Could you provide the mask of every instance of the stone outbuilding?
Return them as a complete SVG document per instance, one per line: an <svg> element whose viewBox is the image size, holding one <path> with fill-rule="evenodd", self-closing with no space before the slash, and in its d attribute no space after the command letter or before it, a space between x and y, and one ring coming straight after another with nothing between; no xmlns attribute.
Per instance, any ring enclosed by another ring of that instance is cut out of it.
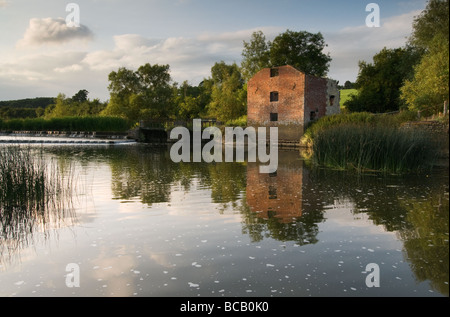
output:
<svg viewBox="0 0 450 317"><path fill-rule="evenodd" d="M340 95L337 82L333 80L307 75L291 66L283 66L263 69L248 81L247 88L248 96L247 115L248 125L254 127L278 127L279 143L299 143L300 139L309 123L324 116L340 113Z"/></svg>

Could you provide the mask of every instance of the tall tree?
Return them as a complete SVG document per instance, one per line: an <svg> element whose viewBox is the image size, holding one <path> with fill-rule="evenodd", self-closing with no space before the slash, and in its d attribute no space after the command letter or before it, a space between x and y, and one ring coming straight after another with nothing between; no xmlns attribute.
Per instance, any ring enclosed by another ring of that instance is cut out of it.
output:
<svg viewBox="0 0 450 317"><path fill-rule="evenodd" d="M413 23L413 31L409 40L411 44L422 48L427 49L433 44L433 38L436 36L440 37L449 41L449 0L429 0L426 9L417 17L416 17Z"/></svg>
<svg viewBox="0 0 450 317"><path fill-rule="evenodd" d="M331 59L329 55L322 52L326 46L323 36L320 32L315 34L304 31L298 32L287 30L287 31L277 36L270 45L270 63L274 66L290 65L307 74L322 77L326 76L328 72Z"/></svg>
<svg viewBox="0 0 450 317"><path fill-rule="evenodd" d="M234 62L232 65L228 65L223 61L214 65L211 70L212 76L211 101L208 106L208 111L209 115L214 117L221 121L225 122L231 120L236 119L246 114L246 91L243 79L238 67Z"/></svg>
<svg viewBox="0 0 450 317"><path fill-rule="evenodd" d="M444 108L444 105L448 106L449 94L449 0L430 0L427 5L426 9L416 18L413 24L413 32L409 42L422 48L426 52L419 64L415 69L415 75L413 79L406 81L402 91L402 97L405 101L411 110L420 111L426 115L437 113Z"/></svg>
<svg viewBox="0 0 450 317"><path fill-rule="evenodd" d="M269 45L267 41L265 36L262 31L257 31L253 33L249 42L243 41L244 48L242 53L243 59L241 63L241 70L244 80L248 81L250 79L259 71L264 68L270 67L270 54Z"/></svg>
<svg viewBox="0 0 450 317"><path fill-rule="evenodd" d="M163 118L165 119L173 115L173 103L171 102L172 94L171 78L169 72L169 65L150 65L148 63L139 67L137 71L133 71L125 68L121 68L117 71L111 72L108 78L110 82L108 89L110 90L110 101L103 114L121 116L129 119L135 121L142 119L155 119Z"/></svg>
<svg viewBox="0 0 450 317"><path fill-rule="evenodd" d="M355 112L359 112L363 111L376 113L380 113L399 110L401 105L400 94L400 89L405 81L413 77L413 68L420 59L421 53L414 48L408 47L409 48L383 49L373 57L373 63L369 63L364 61L359 61L359 72L357 80L355 84L358 90L358 94L352 96L345 104L348 110Z"/></svg>

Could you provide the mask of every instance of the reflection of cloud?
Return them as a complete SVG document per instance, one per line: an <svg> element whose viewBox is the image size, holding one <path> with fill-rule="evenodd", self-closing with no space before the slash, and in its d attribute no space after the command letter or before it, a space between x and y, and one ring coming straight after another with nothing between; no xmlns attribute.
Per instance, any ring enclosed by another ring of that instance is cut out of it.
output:
<svg viewBox="0 0 450 317"><path fill-rule="evenodd" d="M53 18L46 18L42 19L36 18L30 19L29 25L23 37L18 43L18 47L36 46L44 44L58 44L68 42L77 39L82 39L84 40L91 39L93 35L89 28L83 25L76 27L68 27L64 19L60 18L55 19Z"/></svg>

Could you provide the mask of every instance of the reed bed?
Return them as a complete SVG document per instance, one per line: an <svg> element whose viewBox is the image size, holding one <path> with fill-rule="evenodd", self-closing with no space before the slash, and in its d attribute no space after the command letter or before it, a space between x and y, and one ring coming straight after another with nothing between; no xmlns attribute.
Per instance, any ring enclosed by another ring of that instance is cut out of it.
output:
<svg viewBox="0 0 450 317"><path fill-rule="evenodd" d="M399 129L394 126L384 126L365 123L343 123L329 126L314 132L312 148L313 153L312 158L313 164L342 169L354 169L360 172L365 171L380 171L394 173L400 173L430 169L437 158L438 152L437 147L427 133L420 131L410 131Z"/></svg>
<svg viewBox="0 0 450 317"><path fill-rule="evenodd" d="M0 147L0 257L5 252L10 253L24 245L28 245L35 231L45 235L49 226L53 227L66 218L71 218L71 200L74 183L74 174L66 170L63 175L56 162L45 160L39 150L26 147L13 146L15 147Z"/></svg>

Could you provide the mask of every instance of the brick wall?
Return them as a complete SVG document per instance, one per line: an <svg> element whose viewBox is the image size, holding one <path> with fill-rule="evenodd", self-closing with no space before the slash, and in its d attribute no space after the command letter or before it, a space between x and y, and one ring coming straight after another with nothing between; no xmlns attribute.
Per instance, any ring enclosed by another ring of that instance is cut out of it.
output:
<svg viewBox="0 0 450 317"><path fill-rule="evenodd" d="M297 152L292 151L285 153L281 153L279 157L280 163L276 174L263 174L259 172L259 168L257 163L249 163L247 166L247 177L246 198L247 204L252 212L257 213L258 217L263 219L276 218L281 223L292 223L294 219L302 216L303 206L303 189L308 177L304 173L303 166L299 164Z"/></svg>
<svg viewBox="0 0 450 317"><path fill-rule="evenodd" d="M260 71L253 78L249 80L247 88L248 94L247 118L249 126L256 127L278 127L279 139L281 143L294 141L298 143L304 132L304 127L313 119L317 119L326 115L340 112L339 102L339 92L336 82L327 79L308 76L291 66L287 65L271 69L267 68ZM330 99L330 95L335 97Z"/></svg>

